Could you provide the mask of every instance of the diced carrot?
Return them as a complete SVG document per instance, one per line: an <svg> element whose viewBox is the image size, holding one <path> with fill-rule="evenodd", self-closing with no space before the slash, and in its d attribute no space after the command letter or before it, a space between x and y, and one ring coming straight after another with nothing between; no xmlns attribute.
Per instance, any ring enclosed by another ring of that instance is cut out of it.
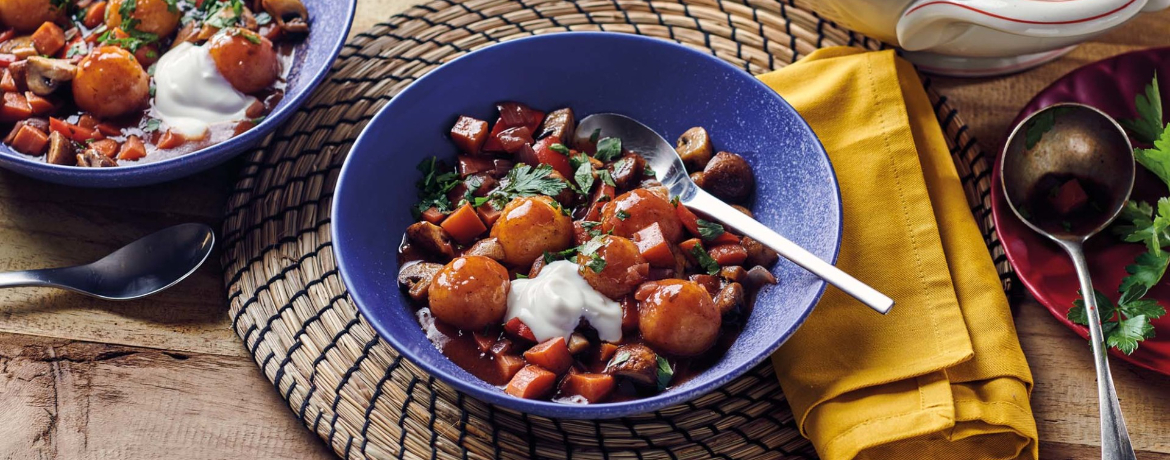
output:
<svg viewBox="0 0 1170 460"><path fill-rule="evenodd" d="M557 379L557 375L547 370L535 365L527 365L514 375L505 388L506 393L513 396L526 399L536 399L548 394L554 387Z"/></svg>
<svg viewBox="0 0 1170 460"><path fill-rule="evenodd" d="M604 342L598 348L597 358L596 362L604 364L609 362L617 351L618 346L612 343Z"/></svg>
<svg viewBox="0 0 1170 460"><path fill-rule="evenodd" d="M725 231L718 236L710 241L709 242L710 245L735 244L740 244L740 238L729 232Z"/></svg>
<svg viewBox="0 0 1170 460"><path fill-rule="evenodd" d="M656 222L638 231L633 235L633 239L644 259L654 267L667 268L675 267L676 263L675 257L669 245L664 236L659 223Z"/></svg>
<svg viewBox="0 0 1170 460"><path fill-rule="evenodd" d="M116 27L112 30L111 34L114 38L119 39L123 39L128 38L131 36L120 27Z"/></svg>
<svg viewBox="0 0 1170 460"><path fill-rule="evenodd" d="M48 135L39 129L25 124L20 127L10 144L13 149L20 152L28 155L37 156L44 154L49 142Z"/></svg>
<svg viewBox="0 0 1170 460"><path fill-rule="evenodd" d="M454 125L451 129L450 134L452 140L461 151L468 154L474 154L478 153L486 140L488 136L488 122L470 117L464 116L460 116Z"/></svg>
<svg viewBox="0 0 1170 460"><path fill-rule="evenodd" d="M518 318L513 318L504 324L504 330L511 336L534 342L536 341L534 334L531 330L523 321Z"/></svg>
<svg viewBox="0 0 1170 460"><path fill-rule="evenodd" d="M23 120L31 116L32 112L28 102L24 95L20 93L8 92L3 94L3 101L0 107L0 121L11 122Z"/></svg>
<svg viewBox="0 0 1170 460"><path fill-rule="evenodd" d="M145 145L137 135L130 135L123 144L117 156L118 160L128 160L132 161L140 159L146 156Z"/></svg>
<svg viewBox="0 0 1170 460"><path fill-rule="evenodd" d="M83 127L90 129L94 129L97 127L98 121L96 118L89 114L83 114L78 118L77 125Z"/></svg>
<svg viewBox="0 0 1170 460"><path fill-rule="evenodd" d="M488 229L468 202L453 212L441 223L441 227L458 242L467 244Z"/></svg>
<svg viewBox="0 0 1170 460"><path fill-rule="evenodd" d="M106 157L113 158L117 153L119 146L117 142L111 139L100 139L89 143L88 147L93 149Z"/></svg>
<svg viewBox="0 0 1170 460"><path fill-rule="evenodd" d="M0 90L3 90L5 92L16 92L18 89L15 81L8 69L4 69L0 78Z"/></svg>
<svg viewBox="0 0 1170 460"><path fill-rule="evenodd" d="M630 336L635 335L639 327L639 321L637 304L637 300L633 297L629 296L624 296L621 302L622 314L621 328L624 335Z"/></svg>
<svg viewBox="0 0 1170 460"><path fill-rule="evenodd" d="M473 332L473 337L481 353L485 353L489 352L496 341L497 335L495 334L486 334L479 332Z"/></svg>
<svg viewBox="0 0 1170 460"><path fill-rule="evenodd" d="M595 403L603 401L611 394L616 385L614 377L612 375L600 373L574 373L567 376L562 384L561 389L562 394L568 396L581 396L590 403Z"/></svg>
<svg viewBox="0 0 1170 460"><path fill-rule="evenodd" d="M692 252L695 246L701 246L701 240L698 238L692 238L681 242L678 246L681 251L688 260L695 261L694 256Z"/></svg>
<svg viewBox="0 0 1170 460"><path fill-rule="evenodd" d="M524 357L529 363L541 366L553 372L558 375L564 374L572 365L573 359L571 354L568 350L567 345L563 337L557 337L545 341L534 346L524 353Z"/></svg>
<svg viewBox="0 0 1170 460"><path fill-rule="evenodd" d="M99 1L89 6L89 7L86 11L82 21L86 28L94 28L101 24L104 20L105 12L107 5L107 1Z"/></svg>
<svg viewBox="0 0 1170 460"><path fill-rule="evenodd" d="M698 284L707 290L710 295L715 296L721 288L721 283L720 278L712 275L704 274L694 274L689 277L690 280Z"/></svg>
<svg viewBox="0 0 1170 460"><path fill-rule="evenodd" d="M122 132L121 128L107 123L99 123L96 125L96 129L106 136L119 136Z"/></svg>
<svg viewBox="0 0 1170 460"><path fill-rule="evenodd" d="M72 136L71 124L63 120L53 117L49 117L50 125L50 132L59 132L68 137Z"/></svg>
<svg viewBox="0 0 1170 460"><path fill-rule="evenodd" d="M437 225L441 223L446 216L440 211L435 207L431 207L421 213L422 219L433 224Z"/></svg>
<svg viewBox="0 0 1170 460"><path fill-rule="evenodd" d="M490 203L486 203L476 208L476 213L487 226L493 225L499 217L502 211L495 209Z"/></svg>
<svg viewBox="0 0 1170 460"><path fill-rule="evenodd" d="M742 265L747 257L747 252L745 248L738 244L724 244L710 247L707 251L712 258L721 266L725 266Z"/></svg>
<svg viewBox="0 0 1170 460"><path fill-rule="evenodd" d="M44 55L53 55L63 48L66 41L64 31L54 23L46 21L33 33L31 37L34 47L39 54Z"/></svg>
<svg viewBox="0 0 1170 460"><path fill-rule="evenodd" d="M700 236L697 220L697 216L685 206L679 203L675 208L676 209L676 213L683 225L692 235L697 237Z"/></svg>
<svg viewBox="0 0 1170 460"><path fill-rule="evenodd" d="M505 379L511 380L522 368L524 368L527 364L524 359L515 355L500 354L493 357L493 359L497 366L498 366L500 375Z"/></svg>
<svg viewBox="0 0 1170 460"><path fill-rule="evenodd" d="M95 140L105 138L99 132L93 129L71 124L63 120L55 118L50 118L50 130L61 133L75 142L84 143L91 140Z"/></svg>
<svg viewBox="0 0 1170 460"><path fill-rule="evenodd" d="M24 93L29 104L32 115L44 115L52 112L55 108L55 104L51 101L35 94L30 91Z"/></svg>
<svg viewBox="0 0 1170 460"><path fill-rule="evenodd" d="M182 136L170 130L163 133L156 145L160 149L173 149L178 147L185 143L186 139Z"/></svg>

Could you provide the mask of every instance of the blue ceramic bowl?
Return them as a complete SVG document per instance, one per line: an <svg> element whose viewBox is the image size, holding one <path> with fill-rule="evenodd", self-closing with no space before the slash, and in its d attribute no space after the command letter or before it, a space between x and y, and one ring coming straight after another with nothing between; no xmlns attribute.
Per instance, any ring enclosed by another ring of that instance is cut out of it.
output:
<svg viewBox="0 0 1170 460"><path fill-rule="evenodd" d="M219 164L247 150L273 131L299 107L327 74L347 37L356 7L356 0L302 0L308 10L310 21L310 34L296 49L284 98L260 124L240 135L218 144L178 157L158 161L124 165L111 168L87 168L49 164L41 158L28 156L14 151L6 145L0 144L0 167L46 181L73 186L111 188L137 186L164 182L199 172Z"/></svg>
<svg viewBox="0 0 1170 460"><path fill-rule="evenodd" d="M484 401L531 414L562 418L609 418L653 411L689 400L728 383L768 357L800 326L823 291L824 282L784 260L772 271L781 283L762 291L740 337L718 364L688 382L654 397L619 403L570 405L514 398L470 374L443 356L426 338L396 281L396 250L406 227L414 221L409 210L416 200L417 163L433 155L453 161L457 152L446 134L459 114L494 120L496 101L515 100L546 111L569 105L580 116L600 112L615 112L634 117L672 140L691 126L705 126L718 149L741 153L753 167L757 183L754 211L756 218L824 259L835 260L841 235L841 206L835 176L821 144L803 119L780 96L745 72L711 56L671 42L633 35L579 32L536 36L494 45L455 60L426 75L391 100L369 123L351 150L339 177L332 213L333 248L345 283L361 312L382 337L408 359L459 390Z"/></svg>

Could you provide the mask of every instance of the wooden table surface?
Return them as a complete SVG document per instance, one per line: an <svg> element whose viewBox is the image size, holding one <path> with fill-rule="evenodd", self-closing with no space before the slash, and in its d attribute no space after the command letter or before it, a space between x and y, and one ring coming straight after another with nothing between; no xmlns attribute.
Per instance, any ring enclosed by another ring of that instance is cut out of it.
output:
<svg viewBox="0 0 1170 460"><path fill-rule="evenodd" d="M107 303L60 291L32 288L0 290L0 459L333 459L326 445L298 423L229 327L222 275L217 255L190 279L153 298L125 303ZM181 222L202 221L217 227L236 168L229 164L190 178L152 187L112 190L82 190L42 183L2 170L0 178L0 271L85 263L150 232ZM1017 303L1016 325L1036 381L1032 404L1041 435L1041 458L1089 458L1099 455L1095 381L1090 353L1086 342L1064 328L1033 300ZM1020 75L974 80L935 78L938 90L948 95L985 148L998 145L1017 111L1032 95L1063 74L1082 64L1131 50L1170 44L1170 11L1145 16L1074 51L1058 61ZM1132 438L1141 459L1170 459L1170 378L1113 360L1112 369ZM359 0L354 32L362 31L419 0Z"/></svg>

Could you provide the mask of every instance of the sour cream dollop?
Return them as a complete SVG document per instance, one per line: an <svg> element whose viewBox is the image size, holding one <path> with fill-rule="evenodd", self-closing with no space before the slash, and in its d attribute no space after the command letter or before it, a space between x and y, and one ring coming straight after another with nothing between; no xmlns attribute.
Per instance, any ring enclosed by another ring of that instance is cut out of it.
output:
<svg viewBox="0 0 1170 460"><path fill-rule="evenodd" d="M531 329L537 341L541 342L556 337L568 338L579 324L581 318L585 318L596 329L601 340L614 343L621 339L621 329L622 309L619 303L612 300L592 288L578 272L578 265L573 262L562 260L545 265L537 277L530 279L519 279L512 281L507 303L508 307L506 319L519 318Z"/></svg>
<svg viewBox="0 0 1170 460"><path fill-rule="evenodd" d="M254 99L239 92L219 73L214 61L206 47L184 42L164 54L156 64L154 76L156 87L154 110L161 120L172 129L188 137L201 137L213 123L242 120L246 118L246 110Z"/></svg>

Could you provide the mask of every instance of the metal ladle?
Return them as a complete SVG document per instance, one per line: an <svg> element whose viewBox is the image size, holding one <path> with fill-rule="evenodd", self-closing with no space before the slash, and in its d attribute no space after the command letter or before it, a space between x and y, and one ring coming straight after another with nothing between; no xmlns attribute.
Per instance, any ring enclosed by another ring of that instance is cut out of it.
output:
<svg viewBox="0 0 1170 460"><path fill-rule="evenodd" d="M1084 257L1083 243L1114 221L1129 198L1134 184L1135 164L1132 147L1125 132L1114 119L1092 107L1066 103L1051 106L1033 114L1019 124L1008 138L1001 160L1001 183L1010 208L1029 227L1053 241L1068 253L1076 270L1087 314L1097 376L1101 429L1102 459L1107 460L1130 460L1135 458L1119 404L1108 364L1107 353L1090 273ZM1054 187L1073 178L1084 185L1093 184L1088 190L1094 211L1072 222L1059 215L1045 199Z"/></svg>

